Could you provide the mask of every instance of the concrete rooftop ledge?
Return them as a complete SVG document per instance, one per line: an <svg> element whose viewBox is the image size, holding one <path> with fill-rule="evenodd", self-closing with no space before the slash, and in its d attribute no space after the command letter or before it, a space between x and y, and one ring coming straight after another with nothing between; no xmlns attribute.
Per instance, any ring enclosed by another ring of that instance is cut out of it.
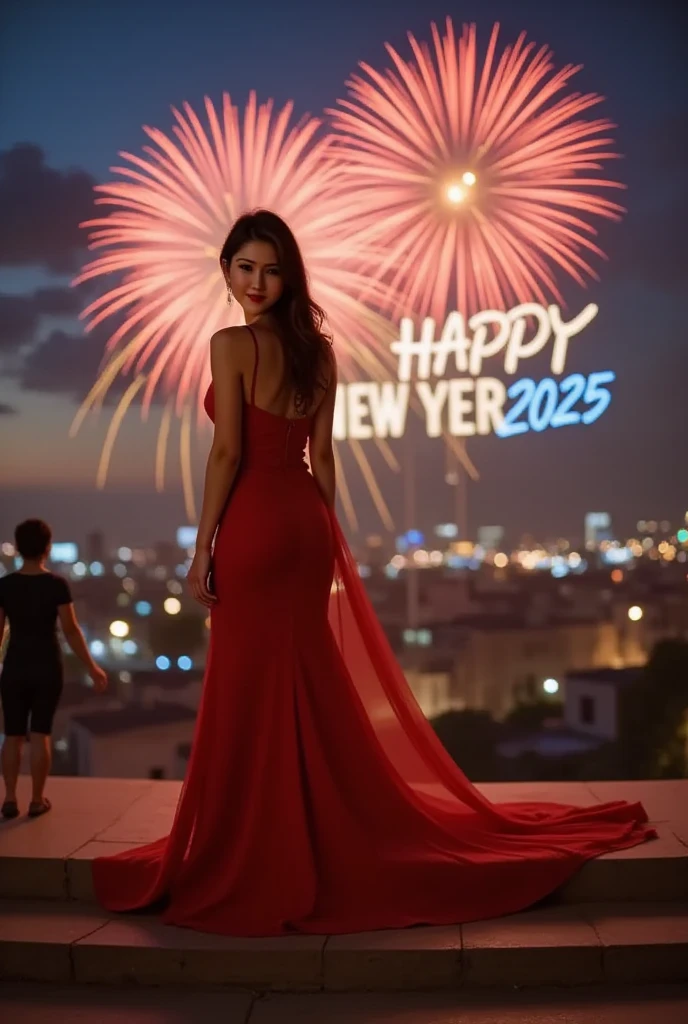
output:
<svg viewBox="0 0 688 1024"><path fill-rule="evenodd" d="M213 936L163 925L155 914L111 915L94 904L90 881L90 861L95 855L144 843L164 835L171 824L181 784L154 781L57 778L49 782L53 811L35 821L24 817L0 825L0 977L8 981L117 986L217 986L251 992L425 992L514 987L602 985L688 981L688 781L623 783L495 784L479 787L493 800L539 799L585 804L616 799L642 800L661 837L657 841L591 861L546 905L504 918L462 925L381 931L351 935L244 939ZM27 808L26 780L22 780L20 802Z"/></svg>
<svg viewBox="0 0 688 1024"><path fill-rule="evenodd" d="M180 782L57 777L50 780L47 791L54 805L51 813L32 821L25 816L29 798L28 779L22 778L18 792L22 817L0 824L0 898L63 899L92 902L90 863L94 857L154 841L169 832L181 786ZM552 898L554 902L569 903L688 900L688 780L668 781L561 783L497 783L481 785L480 789L493 801L543 800L583 805L620 799L642 801L659 833L659 840L592 860Z"/></svg>

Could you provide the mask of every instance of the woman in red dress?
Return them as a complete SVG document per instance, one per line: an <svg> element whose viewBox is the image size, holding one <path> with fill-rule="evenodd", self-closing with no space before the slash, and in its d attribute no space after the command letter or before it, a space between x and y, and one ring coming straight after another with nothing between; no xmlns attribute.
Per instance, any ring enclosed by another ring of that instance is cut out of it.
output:
<svg viewBox="0 0 688 1024"><path fill-rule="evenodd" d="M230 294L244 309L247 326L221 330L211 338L212 382L204 403L214 426L195 556L187 579L194 597L210 607L211 624L208 660L189 766L170 834L154 843L93 862L94 888L102 906L121 912L163 901L165 922L232 936L344 933L421 924L450 924L498 916L524 909L557 888L593 856L638 844L655 835L640 804L617 802L583 808L547 803L492 804L473 786L447 754L415 700L375 616L334 513L335 483L332 431L337 375L331 344L322 331L323 314L310 298L302 256L288 226L273 213L260 211L237 220L222 249L221 263Z"/></svg>

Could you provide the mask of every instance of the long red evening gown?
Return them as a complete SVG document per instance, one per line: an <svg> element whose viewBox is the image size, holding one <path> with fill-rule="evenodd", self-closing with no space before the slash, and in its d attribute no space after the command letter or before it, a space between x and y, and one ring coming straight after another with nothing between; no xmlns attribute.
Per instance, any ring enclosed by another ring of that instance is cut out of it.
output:
<svg viewBox="0 0 688 1024"><path fill-rule="evenodd" d="M312 421L274 415L254 404L258 346L250 402L245 405L242 469L219 526L214 553L215 604L211 613L210 648L190 761L170 835L151 844L93 862L93 877L98 901L109 910L125 911L165 900L164 922L234 936L343 933L413 925L457 923L503 915L528 907L562 884L590 857L637 844L656 835L640 803L615 802L583 808L547 803L491 804L467 779L446 752L418 706L376 618L334 514L329 512L303 459ZM212 385L206 397L207 413L214 417Z"/></svg>

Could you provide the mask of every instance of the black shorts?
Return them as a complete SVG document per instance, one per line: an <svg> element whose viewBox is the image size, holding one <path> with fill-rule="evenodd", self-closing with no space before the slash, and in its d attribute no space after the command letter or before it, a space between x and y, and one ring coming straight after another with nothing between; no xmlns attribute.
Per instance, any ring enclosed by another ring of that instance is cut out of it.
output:
<svg viewBox="0 0 688 1024"><path fill-rule="evenodd" d="M0 677L0 693L4 718L4 732L6 736L19 736L26 737L29 732L50 735L52 731L53 721L63 688L63 680L62 671L52 666L44 672L38 672L34 669L24 675L17 666L5 667Z"/></svg>

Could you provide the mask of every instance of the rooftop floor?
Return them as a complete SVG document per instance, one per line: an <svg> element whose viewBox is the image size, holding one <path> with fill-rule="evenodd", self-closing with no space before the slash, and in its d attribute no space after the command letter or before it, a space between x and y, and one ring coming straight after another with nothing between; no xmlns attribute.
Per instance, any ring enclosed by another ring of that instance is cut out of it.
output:
<svg viewBox="0 0 688 1024"><path fill-rule="evenodd" d="M54 805L51 813L33 821L24 817L0 824L0 897L92 900L90 888L90 861L95 857L151 842L167 834L171 826L181 786L181 782L57 777L50 779L47 791ZM659 833L659 840L592 860L560 891L558 903L635 900L641 892L645 901L681 897L688 899L688 780L671 781L536 783L489 783L478 787L491 801L551 801L583 805L622 799L642 802ZM29 798L29 779L21 777L19 791L20 809L26 810ZM675 888L684 880L685 891Z"/></svg>
<svg viewBox="0 0 688 1024"><path fill-rule="evenodd" d="M213 985L238 991L222 995L237 1011L218 1010L222 1020L260 1022L366 1022L412 1024L508 1021L617 1021L634 1024L644 1017L580 1009L570 1018L545 1007L512 1017L496 1004L465 1018L456 1009L485 989L663 984L688 982L688 781L485 785L480 787L493 801L540 800L584 804L617 799L642 800L659 834L659 840L590 861L544 905L509 917L463 925L380 931L350 935L243 939L209 935L163 925L155 914L111 915L94 904L89 869L93 856L142 844L165 835L171 824L181 784L143 780L54 778L48 787L54 810L38 820L21 818L0 825L0 979L68 986L77 1007L79 985L176 987L187 992ZM389 999L369 1011L352 994L374 993ZM135 1015L133 1002L127 1021L187 1020L186 1016ZM53 1021L37 1006L37 1015L20 1017L24 1021ZM393 1005L410 1007L408 1016L389 1016ZM28 780L21 779L20 804L26 809ZM669 1024L671 996L665 1010L651 1011ZM425 1006L425 1016L411 1013L413 1006ZM124 995L118 994L113 1003L126 1007ZM69 1019L91 1019L75 1011ZM97 1021L119 1020L97 1013ZM334 996L349 993L350 1004Z"/></svg>

